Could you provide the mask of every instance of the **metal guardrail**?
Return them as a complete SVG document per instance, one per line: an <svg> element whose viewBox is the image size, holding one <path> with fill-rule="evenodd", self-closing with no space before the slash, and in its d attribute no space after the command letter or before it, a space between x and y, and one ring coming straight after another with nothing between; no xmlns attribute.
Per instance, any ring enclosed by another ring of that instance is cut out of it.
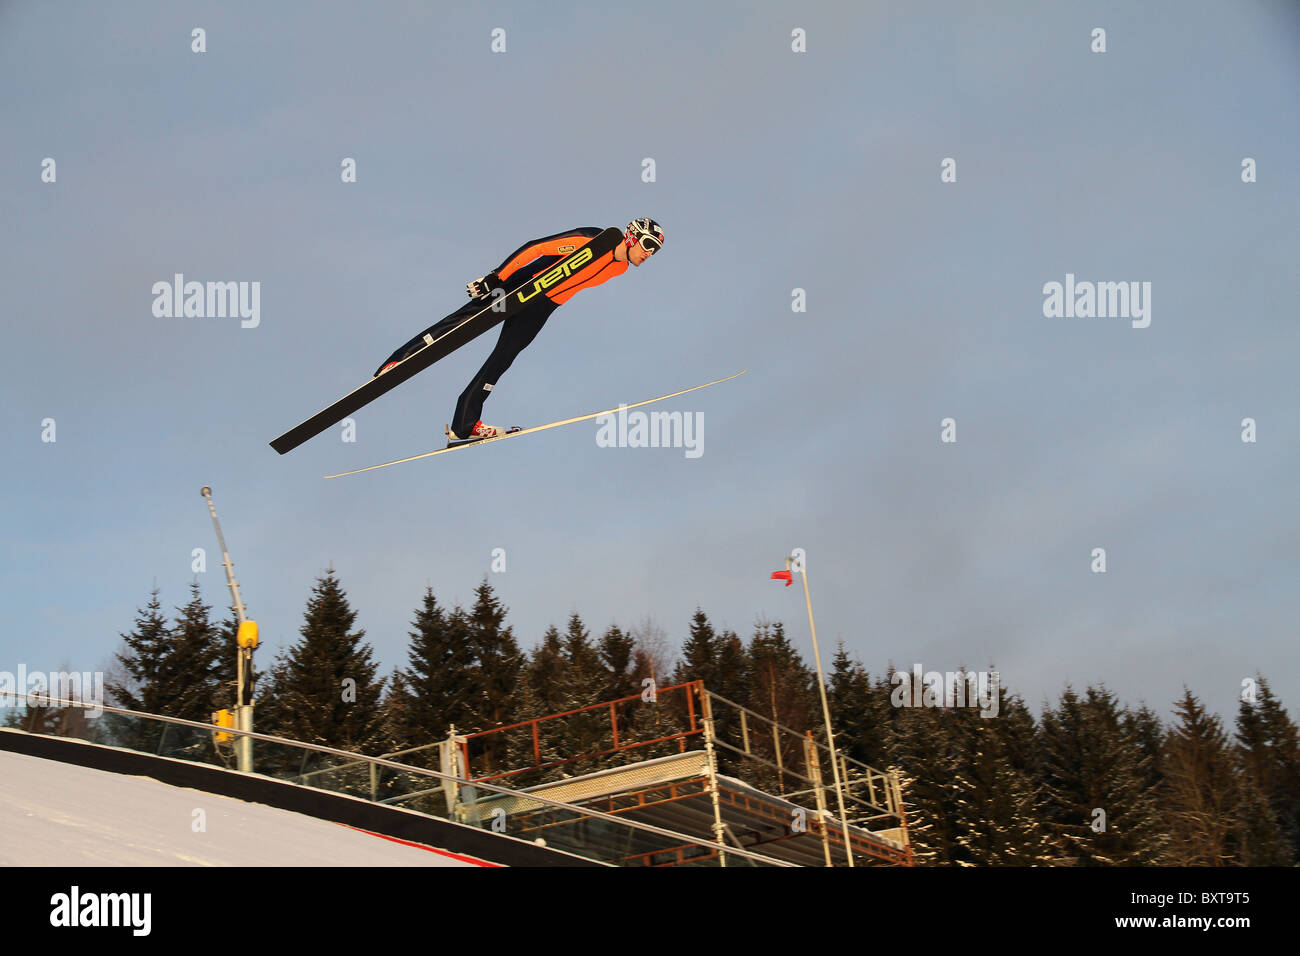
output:
<svg viewBox="0 0 1300 956"><path fill-rule="evenodd" d="M645 823L507 788L479 780L471 780L378 757L372 757L322 745L296 741L265 734L161 715L149 714L106 705L10 691L0 691L0 703L11 697L35 706L91 709L109 714L191 728L215 735L219 733L344 759L352 766L368 765L429 778L447 784L514 797L583 820L599 820L626 830L633 830L671 841L661 849L665 853L675 852L684 846L700 847L698 860L717 858L720 864L725 865L725 857L733 855L761 865L789 866L793 864L736 847L721 847L714 843ZM567 851L579 856L584 855L580 849ZM285 782L292 782L264 774L259 775ZM181 755L178 759L201 762ZM450 818L425 813L441 820ZM611 862L593 855L598 862ZM647 855L639 851L635 856Z"/></svg>
<svg viewBox="0 0 1300 956"><path fill-rule="evenodd" d="M807 732L801 732L708 690L700 680L656 689L654 702L676 714L675 731L647 738L621 738L619 708L644 700L639 693L482 731L454 736L461 751L462 767L476 783L510 778L601 759L672 741L682 745L694 738L776 772L781 795L787 799L804 798L815 805L835 792L817 771L837 757L844 799L852 804L857 824L891 819L903 824L901 789L894 773L876 768L841 753L832 754L830 748ZM585 713L602 721L607 739L589 752L549 760L542 758L541 730ZM474 772L470 745L522 730L531 735L533 760L526 765L480 774ZM733 720L734 741L729 741L708 725L724 719ZM705 716L704 698L710 703L711 719ZM786 760L782 755L788 752L798 755L795 761ZM797 789L784 789L788 777Z"/></svg>
<svg viewBox="0 0 1300 956"><path fill-rule="evenodd" d="M703 714L697 711L696 697L704 688L700 680L655 689L653 700L655 706L671 711L675 701L674 692L682 691L679 715L684 723L676 732L643 739L635 736L630 740L620 740L619 707L645 701L641 693L634 694L481 731L455 735L461 754L463 765L476 782L503 779L533 772L551 770L564 766L617 754L625 754L671 741L678 741L680 752L684 752L687 739L694 736L702 739L705 734ZM542 726L559 723L582 714L598 715L602 721L608 716L611 746L599 750L551 760L543 760L540 736ZM524 729L530 730L534 761L529 765L480 775L472 773L473 759L470 749L471 742L481 742Z"/></svg>
<svg viewBox="0 0 1300 956"><path fill-rule="evenodd" d="M818 756L824 755L827 762L833 759L831 749L807 732L802 733L706 689L710 699L738 712L741 743L740 748L723 740L715 740L716 745L745 758L765 765L782 776L788 776L808 785L806 789L782 793L787 798L807 795L826 787L806 765L802 773L782 760L781 734L796 743L800 751L812 746ZM896 774L876 768L841 753L833 755L838 759L845 798L871 814L858 822L891 817L901 821L903 817L901 791ZM770 742L773 760L761 755L751 736L749 722L755 720L767 726L772 736ZM864 787L866 795L860 795Z"/></svg>

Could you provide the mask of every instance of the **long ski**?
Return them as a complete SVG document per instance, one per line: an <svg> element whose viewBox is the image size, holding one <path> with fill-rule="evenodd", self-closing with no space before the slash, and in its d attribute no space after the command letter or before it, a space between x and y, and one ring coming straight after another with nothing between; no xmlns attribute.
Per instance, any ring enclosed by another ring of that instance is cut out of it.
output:
<svg viewBox="0 0 1300 956"><path fill-rule="evenodd" d="M467 447L483 445L513 437L525 435L596 418L606 415L617 414L620 410L633 408L661 401L707 387L734 379L744 374L748 370L742 370L727 377L661 396L607 410L509 432L498 436L471 441L460 442L441 449L415 456L333 475L323 476L328 479L342 477L418 460L463 449Z"/></svg>
<svg viewBox="0 0 1300 956"><path fill-rule="evenodd" d="M436 339L429 339L425 346L382 375L371 379L341 399L270 442L271 447L283 455L368 404L517 312L536 297L591 261L614 250L624 236L618 228L608 228L542 274L530 278L502 296L505 306L495 309L497 298Z"/></svg>

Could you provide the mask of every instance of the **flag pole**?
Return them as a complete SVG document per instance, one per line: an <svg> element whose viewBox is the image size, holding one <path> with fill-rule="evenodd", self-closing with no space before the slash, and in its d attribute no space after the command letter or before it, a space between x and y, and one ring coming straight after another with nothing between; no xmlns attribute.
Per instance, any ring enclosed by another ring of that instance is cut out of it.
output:
<svg viewBox="0 0 1300 956"><path fill-rule="evenodd" d="M848 866L854 867L852 850L840 774L839 761L835 743L818 643L816 636L805 558L801 558L798 569L802 574L820 695L832 765L835 786ZM792 556L787 556L785 560L786 572L783 576L788 587L793 570L791 566Z"/></svg>

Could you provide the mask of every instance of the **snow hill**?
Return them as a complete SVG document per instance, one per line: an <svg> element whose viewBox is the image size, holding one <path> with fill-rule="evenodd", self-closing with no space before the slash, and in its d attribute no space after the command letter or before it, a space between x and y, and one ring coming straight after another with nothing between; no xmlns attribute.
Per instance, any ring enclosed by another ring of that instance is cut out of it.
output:
<svg viewBox="0 0 1300 956"><path fill-rule="evenodd" d="M491 864L417 844L409 844L283 810L161 783L149 778L127 776L9 752L0 752L0 866L470 866ZM196 810L203 810L203 830L196 832Z"/></svg>

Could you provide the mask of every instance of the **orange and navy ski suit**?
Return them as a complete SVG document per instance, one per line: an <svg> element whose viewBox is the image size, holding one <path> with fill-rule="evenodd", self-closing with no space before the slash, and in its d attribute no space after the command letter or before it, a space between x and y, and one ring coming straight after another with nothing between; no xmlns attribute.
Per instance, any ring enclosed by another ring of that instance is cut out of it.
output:
<svg viewBox="0 0 1300 956"><path fill-rule="evenodd" d="M628 261L616 261L612 251L593 260L584 267L505 320L496 346L459 398L451 427L452 431L463 439L480 419L485 400L519 353L533 341L553 311L579 291L593 287L624 273L628 267ZM507 287L513 287L544 272L603 231L596 227L583 227L527 242L508 257L494 270ZM379 366L402 360L424 346L429 336L437 338L470 316L483 310L490 300L479 298L470 301L406 343Z"/></svg>

